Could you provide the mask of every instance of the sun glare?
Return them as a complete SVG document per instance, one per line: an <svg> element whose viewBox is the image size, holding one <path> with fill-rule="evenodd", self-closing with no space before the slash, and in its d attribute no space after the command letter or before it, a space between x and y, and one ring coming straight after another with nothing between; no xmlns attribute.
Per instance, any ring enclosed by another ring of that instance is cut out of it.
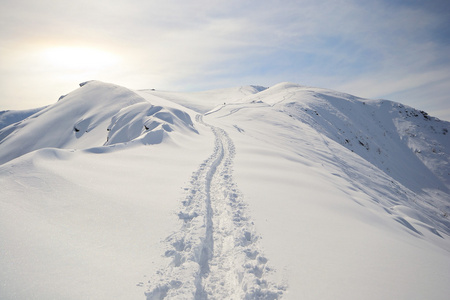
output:
<svg viewBox="0 0 450 300"><path fill-rule="evenodd" d="M99 70L115 64L118 60L117 56L111 53L92 48L84 47L56 47L46 49L43 53L45 60L51 65L56 68L77 71Z"/></svg>

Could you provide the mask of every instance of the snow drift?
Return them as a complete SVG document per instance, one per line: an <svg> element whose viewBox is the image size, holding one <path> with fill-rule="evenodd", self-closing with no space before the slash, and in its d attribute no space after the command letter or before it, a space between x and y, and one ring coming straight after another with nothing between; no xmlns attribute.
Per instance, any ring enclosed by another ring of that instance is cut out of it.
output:
<svg viewBox="0 0 450 300"><path fill-rule="evenodd" d="M134 91L112 84L91 80L50 106L33 110L0 112L0 183L2 187L0 202L0 298L131 299L447 299L450 289L450 154L449 123L435 118L422 111L389 100L369 100L330 90L283 83L267 88L251 86L194 93L178 93L153 90Z"/></svg>

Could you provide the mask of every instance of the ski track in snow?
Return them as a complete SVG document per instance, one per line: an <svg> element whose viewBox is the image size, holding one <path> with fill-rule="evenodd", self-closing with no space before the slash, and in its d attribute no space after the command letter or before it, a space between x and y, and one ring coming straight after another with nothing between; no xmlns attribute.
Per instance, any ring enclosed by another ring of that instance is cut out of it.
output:
<svg viewBox="0 0 450 300"><path fill-rule="evenodd" d="M201 115L196 115L197 122L210 128L215 136L215 146L212 155L202 163L197 171L191 177L190 188L186 188L188 194L183 202L183 209L178 215L183 222L180 230L166 238L167 250L164 255L172 260L167 267L157 272L154 277L150 280L146 294L148 300L152 299L277 299L281 297L286 287L269 282L266 278L268 273L272 271L268 265L268 261L262 253L258 235L254 232L253 224L246 214L246 205L243 201L243 197L233 180L232 173L235 150L233 142L223 129L204 123Z"/></svg>

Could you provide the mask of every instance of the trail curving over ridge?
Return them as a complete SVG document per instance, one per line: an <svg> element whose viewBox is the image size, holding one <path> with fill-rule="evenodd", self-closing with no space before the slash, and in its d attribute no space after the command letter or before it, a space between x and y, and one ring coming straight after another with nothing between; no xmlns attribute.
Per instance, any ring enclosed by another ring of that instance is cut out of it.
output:
<svg viewBox="0 0 450 300"><path fill-rule="evenodd" d="M213 153L200 166L198 170L193 173L184 203L178 216L182 222L181 228L165 239L167 250L164 255L170 259L170 263L163 269L158 271L150 281L146 291L147 300L160 299L279 299L286 287L275 285L266 279L267 273L273 270L268 266L268 260L262 253L258 235L254 231L252 222L246 214L247 209L242 195L233 181L233 164L235 153L234 144L225 130L205 123L201 115L197 115L196 121L201 124L210 128L215 136L215 145Z"/></svg>

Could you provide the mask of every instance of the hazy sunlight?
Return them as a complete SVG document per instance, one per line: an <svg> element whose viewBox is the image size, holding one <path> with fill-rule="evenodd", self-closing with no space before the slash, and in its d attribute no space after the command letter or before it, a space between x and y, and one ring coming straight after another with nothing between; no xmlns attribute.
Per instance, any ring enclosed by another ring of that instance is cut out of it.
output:
<svg viewBox="0 0 450 300"><path fill-rule="evenodd" d="M114 54L93 48L83 47L57 47L44 50L43 55L46 61L56 68L77 71L75 70L92 71L99 70L112 65L118 62L118 57Z"/></svg>

